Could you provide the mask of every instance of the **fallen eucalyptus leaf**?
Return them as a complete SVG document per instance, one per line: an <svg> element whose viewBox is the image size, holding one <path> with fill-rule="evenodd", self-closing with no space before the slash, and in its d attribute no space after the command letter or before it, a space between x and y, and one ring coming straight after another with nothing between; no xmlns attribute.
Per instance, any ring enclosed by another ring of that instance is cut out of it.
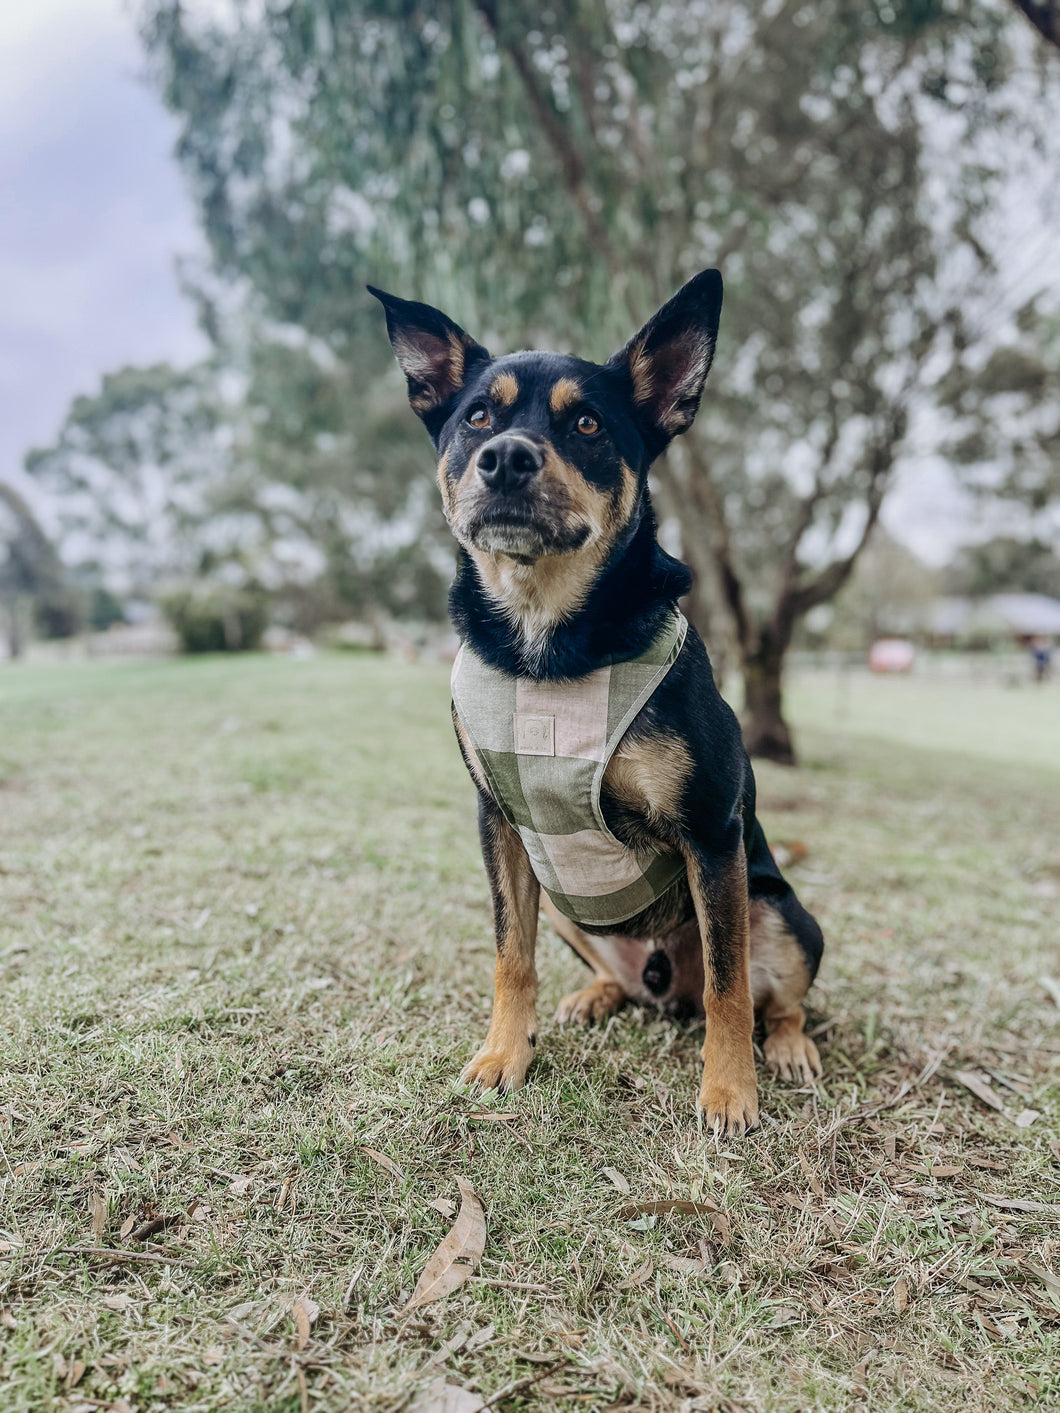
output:
<svg viewBox="0 0 1060 1413"><path fill-rule="evenodd" d="M1004 1113L1005 1109L1004 1103L992 1087L976 1073L962 1070L953 1072L953 1078L960 1084L971 1092L984 1103L998 1111Z"/></svg>
<svg viewBox="0 0 1060 1413"><path fill-rule="evenodd" d="M470 1184L461 1178L457 1178L462 1200L456 1221L427 1263L405 1308L405 1312L440 1299L464 1283L473 1272L484 1251L486 1236L485 1216L480 1202Z"/></svg>

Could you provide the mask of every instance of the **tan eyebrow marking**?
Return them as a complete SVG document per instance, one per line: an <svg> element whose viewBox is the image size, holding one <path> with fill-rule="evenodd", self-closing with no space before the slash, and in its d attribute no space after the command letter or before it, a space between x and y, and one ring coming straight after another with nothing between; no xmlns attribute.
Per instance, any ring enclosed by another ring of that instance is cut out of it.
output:
<svg viewBox="0 0 1060 1413"><path fill-rule="evenodd" d="M513 405L519 393L519 385L513 374L509 372L503 372L496 377L490 387L490 395L493 400L505 406Z"/></svg>
<svg viewBox="0 0 1060 1413"><path fill-rule="evenodd" d="M553 412L558 414L577 403L582 397L582 390L579 384L573 379L565 377L558 380L551 390L549 400L550 407Z"/></svg>

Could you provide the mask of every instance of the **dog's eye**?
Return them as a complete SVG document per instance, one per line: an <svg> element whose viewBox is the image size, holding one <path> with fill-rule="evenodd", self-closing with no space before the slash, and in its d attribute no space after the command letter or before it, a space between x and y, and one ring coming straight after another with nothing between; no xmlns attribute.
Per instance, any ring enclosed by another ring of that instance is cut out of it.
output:
<svg viewBox="0 0 1060 1413"><path fill-rule="evenodd" d="M490 425L490 414L488 409L484 405L480 404L472 408L467 415L466 419L469 425L476 429L484 429Z"/></svg>
<svg viewBox="0 0 1060 1413"><path fill-rule="evenodd" d="M592 413L583 413L579 417L575 425L578 432L586 436L594 436L600 429L600 422Z"/></svg>

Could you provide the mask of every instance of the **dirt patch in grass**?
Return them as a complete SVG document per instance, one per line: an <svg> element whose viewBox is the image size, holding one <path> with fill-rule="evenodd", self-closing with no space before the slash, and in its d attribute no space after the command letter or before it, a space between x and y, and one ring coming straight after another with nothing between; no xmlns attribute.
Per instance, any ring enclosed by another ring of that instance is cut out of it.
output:
<svg viewBox="0 0 1060 1413"><path fill-rule="evenodd" d="M805 1410L1045 1407L1060 1398L1060 1127L1057 1012L1060 792L1049 772L803 727L804 767L758 772L768 832L810 846L791 877L824 924L829 945L810 1020L826 1066L820 1086L798 1090L761 1076L763 1127L745 1141L720 1146L695 1123L699 1031L628 1010L597 1031L565 1031L544 1019L583 975L568 951L542 929L542 1039L524 1091L484 1103L453 1088L488 1021L492 942L470 790L449 731L444 670L325 655L302 663L267 659L13 670L0 674L0 1184L0 1376L4 1410L337 1410L433 1407L450 1384L452 1408ZM404 1312L424 1266L457 1219L459 1178L472 1185L486 1216L485 1254L445 1299Z"/></svg>

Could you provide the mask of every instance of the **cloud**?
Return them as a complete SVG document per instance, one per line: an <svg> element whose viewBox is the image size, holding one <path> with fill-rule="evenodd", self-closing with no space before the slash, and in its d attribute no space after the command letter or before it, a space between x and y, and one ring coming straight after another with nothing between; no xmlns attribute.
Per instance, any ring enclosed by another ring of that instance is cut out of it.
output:
<svg viewBox="0 0 1060 1413"><path fill-rule="evenodd" d="M85 0L34 0L34 4L0 8L0 187L5 193L5 216L0 228L0 433L0 476L11 477L29 446L51 440L73 395L95 390L104 372L130 362L191 361L206 349L189 306L180 296L174 266L176 255L201 250L192 207L171 156L176 126L142 77L143 64L131 18L119 4Z"/></svg>

